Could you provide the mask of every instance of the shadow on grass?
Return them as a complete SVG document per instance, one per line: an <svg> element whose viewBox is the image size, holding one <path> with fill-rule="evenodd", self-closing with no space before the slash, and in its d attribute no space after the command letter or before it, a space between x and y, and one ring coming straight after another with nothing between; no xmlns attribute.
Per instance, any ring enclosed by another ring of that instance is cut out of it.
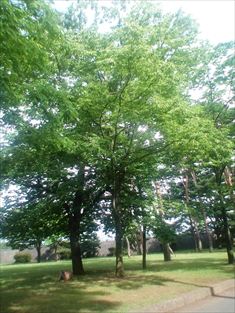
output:
<svg viewBox="0 0 235 313"><path fill-rule="evenodd" d="M55 282L54 277L44 276L31 278L31 275L25 275L25 279L21 278L15 280L14 283L7 282L3 280L0 298L1 300L1 311L5 313L43 313L63 313L94 312L111 312L121 304L117 301L113 301L99 298L102 296L107 296L110 294L106 291L99 290L95 291L88 291L85 286L81 286L77 281L73 281L65 283L63 282Z"/></svg>
<svg viewBox="0 0 235 313"><path fill-rule="evenodd" d="M190 275L191 272L200 270L213 270L225 272L227 269L221 260L208 258L204 257L199 259L176 260L171 262L165 262L157 260L149 260L147 270L143 271L141 267L141 263L140 259L136 259L126 260L125 266L126 270L126 276L122 279L117 279L114 274L114 259L88 261L86 265L87 275L78 278L69 283L58 282L58 274L60 269L70 269L70 263L60 263L36 265L17 267L12 266L6 267L2 273L2 277L0 297L2 305L1 310L5 313L55 313L101 312L108 312L117 311L122 302L112 301L112 296L118 289L123 290L136 290L141 288L145 285L154 286L163 286L169 283L173 283L201 287L211 288L211 286L200 285L189 282L185 282L172 278L164 278L164 276L160 276L162 272L184 271ZM213 295L213 288L210 293Z"/></svg>
<svg viewBox="0 0 235 313"><path fill-rule="evenodd" d="M155 285L162 286L167 282L169 282L173 280L169 279L153 274L151 275L137 274L136 276L132 275L127 275L126 274L124 278L117 278L113 275L102 276L102 277L97 274L95 275L90 275L84 278L84 279L88 285L92 284L95 280L96 285L105 288L110 288L114 287L115 289L130 290L138 289L143 287L143 285Z"/></svg>
<svg viewBox="0 0 235 313"><path fill-rule="evenodd" d="M207 270L220 269L224 272L225 271L224 266L228 264L224 263L221 263L221 260L208 258L201 258L196 260L192 258L192 259L183 260L179 260L175 259L170 262L166 262L162 261L154 260L147 261L147 267L146 271L154 271L159 272L166 271L170 272L171 271L177 271L182 270L187 272L201 270L199 269ZM140 264L136 263L133 264L127 263L126 267L126 270L135 271L135 270L139 270L141 269Z"/></svg>
<svg viewBox="0 0 235 313"><path fill-rule="evenodd" d="M1 312L8 313L55 313L62 313L95 312L99 311L110 312L117 308L120 304L119 302L109 300L104 297L109 295L109 291L95 290L93 291L87 290L87 285L85 281L74 280L66 283L57 281L60 268L69 269L69 266L64 268L64 264L58 264L43 266L34 265L18 267L16 266L6 267L1 273L0 296L1 308Z"/></svg>

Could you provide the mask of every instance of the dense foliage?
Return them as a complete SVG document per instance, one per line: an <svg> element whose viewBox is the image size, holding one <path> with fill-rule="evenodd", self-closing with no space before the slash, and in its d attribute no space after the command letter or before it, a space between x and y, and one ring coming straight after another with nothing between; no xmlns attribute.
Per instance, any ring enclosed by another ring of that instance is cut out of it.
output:
<svg viewBox="0 0 235 313"><path fill-rule="evenodd" d="M16 187L16 197L9 196L1 212L1 236L8 239L12 246L28 246L33 244L37 247L39 260L41 243L52 236L69 238L74 275L83 274L82 254L85 249L80 240L86 235L87 243L92 243L93 232L97 229L99 221L105 224L105 230L114 232L116 237L116 276L123 276L123 239L133 233L133 229L144 229L143 236L151 230L167 247L177 232L177 227L172 227L169 221L175 219L190 230L194 237L196 246L200 250L200 232L204 226L209 239L214 234L227 246L229 264L234 261L230 230L230 213L234 199L232 175L234 169L232 159L234 132L233 114L234 86L232 43L224 43L214 47L197 41L197 29L192 19L180 11L174 14L164 14L152 3L139 1L129 6L123 1L116 2L114 6L101 7L95 1L79 1L64 14L59 14L43 1L18 1L2 0L0 13L2 26L0 36L3 46L1 53L1 75L3 82L1 89L1 108L2 126L5 131L1 155L2 171L2 184L5 189ZM195 101L191 96L193 88L202 95ZM158 182L160 188L154 188Z"/></svg>
<svg viewBox="0 0 235 313"><path fill-rule="evenodd" d="M32 258L31 254L29 253L24 252L20 252L18 253L17 253L14 255L15 263L30 263Z"/></svg>

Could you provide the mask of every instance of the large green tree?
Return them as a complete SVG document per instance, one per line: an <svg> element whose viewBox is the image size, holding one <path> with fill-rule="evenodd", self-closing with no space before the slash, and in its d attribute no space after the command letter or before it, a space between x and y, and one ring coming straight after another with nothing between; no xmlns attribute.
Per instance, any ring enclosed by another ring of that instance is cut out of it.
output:
<svg viewBox="0 0 235 313"><path fill-rule="evenodd" d="M200 109L189 107L187 93L191 83L191 76L197 69L198 59L197 32L193 21L181 12L174 14L164 14L150 3L141 2L134 5L130 12L118 1L118 5L101 10L90 2L80 2L60 18L42 1L35 2L25 1L13 2L3 1L5 8L14 19L10 21L3 16L6 29L12 29L17 25L14 40L19 41L22 46L22 55L17 59L18 52L9 50L9 44L3 58L4 80L3 98L8 111L3 110L4 127L10 130L3 153L3 168L4 180L21 184L29 177L39 176L44 178L40 183L45 186L44 195L57 209L67 222L67 229L70 241L74 274L83 274L80 243L81 224L94 218L100 196L104 197L109 191L110 199L110 211L116 235L116 276L124 276L123 258L123 239L128 223L122 219L126 216L131 223L130 207L137 212L140 208L134 205L128 207L128 197L133 189L146 174L156 170L156 164L162 163L166 155L174 155L175 163L190 151L200 151L196 148L202 141L212 123L202 116ZM88 5L95 13L92 23L86 18ZM102 19L110 22L111 26L105 32L100 29ZM9 67L6 58L7 53L14 62L17 66ZM210 150L212 145L203 144L203 149ZM7 39L7 34L3 32L3 37ZM30 57L30 53L39 58ZM16 89L18 83L22 88ZM36 20L36 25L30 22ZM201 120L203 125L200 130Z"/></svg>
<svg viewBox="0 0 235 313"><path fill-rule="evenodd" d="M97 162L97 167L102 170L104 182L111 194L112 200L111 213L114 221L116 238L116 276L123 276L123 266L122 249L123 233L122 216L125 205L122 194L125 187L138 172L144 172L146 166L153 168L167 146L176 140L174 136L175 128L181 129L185 120L183 116L187 110L182 91L185 86L190 72L186 69L193 65L193 54L191 45L195 36L195 29L190 19L179 13L175 15L165 16L148 5L134 8L130 15L123 19L119 19L117 25L112 32L102 35L90 33L88 38L79 34L76 45L85 45L87 67L79 66L79 62L74 63L74 74L79 78L78 83L84 82L79 95L79 108L80 124L85 123L83 128L87 130L86 145L83 150L92 162ZM161 139L156 136L160 133L164 137ZM84 58L78 57L78 61L83 62ZM90 129L86 129L89 122Z"/></svg>

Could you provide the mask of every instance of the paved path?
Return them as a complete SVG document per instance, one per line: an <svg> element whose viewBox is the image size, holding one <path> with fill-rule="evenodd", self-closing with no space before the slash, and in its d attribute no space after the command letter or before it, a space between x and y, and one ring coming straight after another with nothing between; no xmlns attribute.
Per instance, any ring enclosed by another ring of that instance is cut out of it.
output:
<svg viewBox="0 0 235 313"><path fill-rule="evenodd" d="M164 302L144 308L140 311L134 311L131 313L165 313L169 312L174 313L235 313L235 279L230 279L228 280L219 282L215 284L211 284L203 286L197 286L201 288L196 288L189 292L182 294L175 298L170 299Z"/></svg>
<svg viewBox="0 0 235 313"><path fill-rule="evenodd" d="M174 313L234 313L235 311L235 289L233 288L223 292L217 293L213 296L207 298L203 300L198 301L197 303L186 306L180 309L174 311Z"/></svg>

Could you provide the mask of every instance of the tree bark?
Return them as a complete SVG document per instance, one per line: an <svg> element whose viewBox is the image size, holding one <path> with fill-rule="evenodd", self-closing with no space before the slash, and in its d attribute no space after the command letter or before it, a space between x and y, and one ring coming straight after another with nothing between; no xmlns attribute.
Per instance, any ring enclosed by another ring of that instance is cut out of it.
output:
<svg viewBox="0 0 235 313"><path fill-rule="evenodd" d="M116 243L116 267L115 274L116 272L116 277L124 277L124 271L123 254L123 243L122 232L119 222L118 225L116 223L116 235L115 239Z"/></svg>
<svg viewBox="0 0 235 313"><path fill-rule="evenodd" d="M70 245L71 251L72 267L73 275L81 275L85 274L82 261L82 257L80 245L80 231L81 215L79 211L78 211L74 213L70 213L69 218L69 231Z"/></svg>
<svg viewBox="0 0 235 313"><path fill-rule="evenodd" d="M197 239L195 233L194 225L192 219L191 214L189 213L190 229L192 236L192 237L194 241L195 251L198 252L198 246Z"/></svg>
<svg viewBox="0 0 235 313"><path fill-rule="evenodd" d="M115 250L116 256L116 270L115 268L116 277L120 277L120 278L124 276L124 272L123 253L123 233L121 220L120 211L120 188L119 184L115 181L112 196L112 210L115 225L115 229L116 237L115 235L116 252Z"/></svg>
<svg viewBox="0 0 235 313"><path fill-rule="evenodd" d="M126 235L127 252L128 256L129 259L131 257L131 253L130 244L128 237Z"/></svg>
<svg viewBox="0 0 235 313"><path fill-rule="evenodd" d="M80 245L80 226L83 214L82 213L82 209L84 209L86 204L84 195L85 191L84 192L85 178L85 165L80 165L79 173L78 178L79 185L75 195L72 207L70 211L68 211L69 219L69 234L71 251L72 265L73 275L81 275L85 274L82 261L82 255Z"/></svg>
<svg viewBox="0 0 235 313"><path fill-rule="evenodd" d="M142 255L143 253L143 244L142 240L143 238L143 234L141 229L140 228L136 234L137 249L137 253L138 255Z"/></svg>
<svg viewBox="0 0 235 313"><path fill-rule="evenodd" d="M79 241L79 237L73 234L75 233L71 232L70 235L70 243L71 251L72 265L72 269L73 275L84 275L85 272L84 271L82 260L81 250Z"/></svg>
<svg viewBox="0 0 235 313"><path fill-rule="evenodd" d="M205 210L202 202L200 198L200 206L203 216L205 228L206 233L208 241L209 248L209 252L212 252L213 250L213 244L212 239L208 226L207 221L206 210ZM199 188L198 189L197 177L195 171L191 170L191 173L194 184L196 189L198 190ZM201 239L199 242L201 243ZM201 247L202 249L202 244Z"/></svg>
<svg viewBox="0 0 235 313"><path fill-rule="evenodd" d="M42 242L40 241L38 241L36 245L37 257L37 262L40 263L41 261L41 246Z"/></svg>
<svg viewBox="0 0 235 313"><path fill-rule="evenodd" d="M193 220L194 224L195 234L198 246L198 252L201 252L202 250L202 243L200 234L197 224L197 222L194 218Z"/></svg>
<svg viewBox="0 0 235 313"><path fill-rule="evenodd" d="M203 206L201 206L201 210L203 215L205 228L206 233L209 247L209 252L212 253L213 251L213 242L211 234L208 227L207 220L206 212Z"/></svg>
<svg viewBox="0 0 235 313"><path fill-rule="evenodd" d="M162 246L163 247L164 261L171 261L171 254L170 250L171 252L169 245L169 243L163 243Z"/></svg>
<svg viewBox="0 0 235 313"><path fill-rule="evenodd" d="M233 244L229 227L228 219L223 195L221 189L222 176L224 172L225 178L225 181L227 185L231 185L230 184L229 178L224 171L227 168L223 169L219 169L215 170L216 179L217 187L218 185L219 202L220 200L221 213L223 221L223 234L224 236L227 253L228 259L228 264L234 264L235 261L233 249Z"/></svg>
<svg viewBox="0 0 235 313"><path fill-rule="evenodd" d="M235 261L233 249L233 245L230 231L228 221L226 210L223 199L223 197L220 192L220 199L222 215L224 227L224 234L226 247L228 259L228 264L234 264Z"/></svg>
<svg viewBox="0 0 235 313"><path fill-rule="evenodd" d="M156 193L159 199L160 205L160 214L163 219L164 213L164 211L162 197L160 189L160 186L158 182L155 182L155 187ZM164 261L171 261L171 255L169 247L170 247L170 244L168 243L163 242L162 245L163 253L164 257Z"/></svg>
<svg viewBox="0 0 235 313"><path fill-rule="evenodd" d="M142 262L142 268L145 269L146 269L146 256L147 252L146 245L146 227L147 226L143 225L143 241L142 239L143 243L143 247Z"/></svg>
<svg viewBox="0 0 235 313"><path fill-rule="evenodd" d="M188 214L190 215L190 221L191 227L193 230L193 235L195 243L195 250L201 252L202 250L202 242L200 237L200 233L198 229L197 222L193 217L192 214ZM184 181L183 179L183 184L185 192L185 196L186 206L188 209L189 205L190 198L189 191L189 178L187 173L186 172L185 179ZM193 172L190 173L194 176L193 177L194 182L196 185L195 177L195 173Z"/></svg>

